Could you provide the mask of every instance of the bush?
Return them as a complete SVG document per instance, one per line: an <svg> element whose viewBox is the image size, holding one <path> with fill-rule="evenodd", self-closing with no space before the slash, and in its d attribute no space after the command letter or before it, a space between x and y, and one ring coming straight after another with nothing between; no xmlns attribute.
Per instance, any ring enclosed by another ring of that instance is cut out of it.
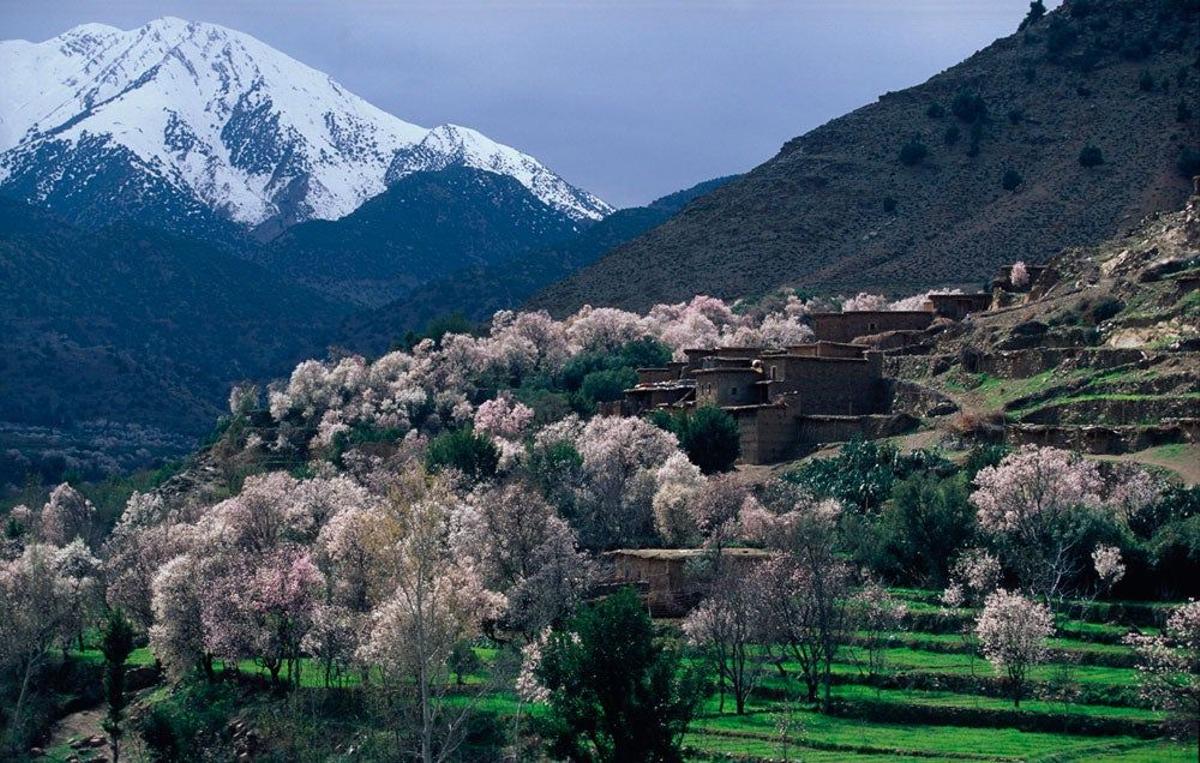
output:
<svg viewBox="0 0 1200 763"><path fill-rule="evenodd" d="M897 208L897 201L893 196L888 196L883 199L883 209L885 213L891 214L895 212Z"/></svg>
<svg viewBox="0 0 1200 763"><path fill-rule="evenodd" d="M1074 27L1063 18L1056 16L1051 21L1047 28L1046 35L1046 44L1048 57L1052 60L1058 60L1069 49L1075 44L1078 34Z"/></svg>
<svg viewBox="0 0 1200 763"><path fill-rule="evenodd" d="M563 629L552 632L544 649L537 677L550 693L543 726L554 759L610 761L681 761L679 742L690 721L700 697L700 683L693 672L684 668L680 655L655 638L654 625L634 589L625 587L618 593L583 609ZM592 755L592 744L603 752Z"/></svg>
<svg viewBox="0 0 1200 763"><path fill-rule="evenodd" d="M1020 173L1012 169L1008 169L1004 174L1002 180L1002 187L1007 191L1015 191L1023 182L1023 178Z"/></svg>
<svg viewBox="0 0 1200 763"><path fill-rule="evenodd" d="M454 468L473 480L489 479L495 475L499 461L499 451L489 438L477 435L468 427L438 435L430 442L426 454L426 466L432 472L438 472L445 468Z"/></svg>
<svg viewBox="0 0 1200 763"><path fill-rule="evenodd" d="M969 490L965 479L960 476L943 479L926 472L913 475L896 484L888 502L872 531L881 541L879 558L864 561L877 572L899 582L941 587L947 580L953 550L965 547L975 532L975 510L968 501Z"/></svg>
<svg viewBox="0 0 1200 763"><path fill-rule="evenodd" d="M691 412L681 411L673 414L663 410L654 411L650 420L656 425L675 434L689 459L707 475L731 470L740 454L740 433L736 422L730 414L715 406L702 406Z"/></svg>
<svg viewBox="0 0 1200 763"><path fill-rule="evenodd" d="M907 166L914 166L922 162L928 156L928 149L918 138L914 137L901 148L899 156L901 163Z"/></svg>
<svg viewBox="0 0 1200 763"><path fill-rule="evenodd" d="M1182 151L1176 166L1180 175L1186 178L1190 178L1200 175L1200 150L1190 147L1185 147Z"/></svg>
<svg viewBox="0 0 1200 763"><path fill-rule="evenodd" d="M959 127L955 125L948 126L943 134L943 140L946 145L954 145L961 138L961 132Z"/></svg>
<svg viewBox="0 0 1200 763"><path fill-rule="evenodd" d="M1089 144L1082 149L1078 158L1080 165L1086 168L1093 168L1104 164L1105 160L1102 152L1100 148L1094 145Z"/></svg>
<svg viewBox="0 0 1200 763"><path fill-rule="evenodd" d="M946 110L940 103L934 102L928 106L926 113L927 116L934 119L939 119L945 116Z"/></svg>
<svg viewBox="0 0 1200 763"><path fill-rule="evenodd" d="M952 104L952 112L956 118L966 123L977 123L987 118L987 106L982 96L972 90L963 89L955 97Z"/></svg>
<svg viewBox="0 0 1200 763"><path fill-rule="evenodd" d="M1023 30L1040 20L1046 13L1046 9L1043 0L1033 0L1025 17L1019 25L1019 30Z"/></svg>
<svg viewBox="0 0 1200 763"><path fill-rule="evenodd" d="M1139 90L1143 92L1152 92L1155 88L1155 77L1147 70L1143 70L1139 76L1138 81Z"/></svg>
<svg viewBox="0 0 1200 763"><path fill-rule="evenodd" d="M1007 112L1008 119L1011 124L1016 125L1024 121L1024 110L1018 107L1014 107Z"/></svg>

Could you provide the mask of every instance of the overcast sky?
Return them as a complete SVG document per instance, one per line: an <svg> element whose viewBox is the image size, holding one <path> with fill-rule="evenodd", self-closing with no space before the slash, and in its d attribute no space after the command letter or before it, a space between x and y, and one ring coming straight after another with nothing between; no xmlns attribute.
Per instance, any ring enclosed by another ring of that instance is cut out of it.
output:
<svg viewBox="0 0 1200 763"><path fill-rule="evenodd" d="M240 0L0 0L0 38L45 39L88 20L131 29L163 14L217 23L246 32L331 76L357 94L404 119L426 126L449 122L470 126L535 156L570 181L619 206L636 205L711 177L745 171L771 157L786 140L890 91L918 83L1016 28L1029 0L450 0L402 1L310 0L299 2Z"/></svg>

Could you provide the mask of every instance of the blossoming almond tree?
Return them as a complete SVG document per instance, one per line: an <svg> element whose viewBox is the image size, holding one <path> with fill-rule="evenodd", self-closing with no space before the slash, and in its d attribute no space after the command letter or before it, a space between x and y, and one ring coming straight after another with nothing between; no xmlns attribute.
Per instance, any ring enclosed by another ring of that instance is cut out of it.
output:
<svg viewBox="0 0 1200 763"><path fill-rule="evenodd" d="M1137 651L1139 680L1142 694L1158 708L1168 713L1168 727L1185 735L1197 735L1197 754L1200 755L1200 602L1192 600L1173 611L1162 632L1156 635L1131 634L1125 641Z"/></svg>
<svg viewBox="0 0 1200 763"><path fill-rule="evenodd" d="M1007 557L1027 590L1050 601L1060 601L1077 582L1084 558L1078 547L1090 513L1106 510L1101 494L1104 486L1096 464L1066 450L1025 446L1004 458L998 466L984 468L974 477L977 488L969 499L977 507L980 526L1003 540Z"/></svg>
<svg viewBox="0 0 1200 763"><path fill-rule="evenodd" d="M448 663L455 645L478 635L485 620L497 618L505 607L504 597L484 588L476 571L453 558L449 543L452 509L449 495L434 493L410 505L393 505L388 513L398 521L401 535L396 545L395 567L388 573L395 589L373 614L369 638L359 651L359 658L369 665L378 665L384 674L383 690L405 697L400 706L409 709L414 742L413 754L425 763L450 759L461 743L472 702L449 702L447 696L451 686Z"/></svg>
<svg viewBox="0 0 1200 763"><path fill-rule="evenodd" d="M1048 607L1018 594L1001 589L988 596L976 623L976 634L979 639L984 656L997 672L1007 677L1015 708L1019 706L1024 692L1029 669L1045 660L1049 653L1047 641L1054 631L1053 617Z"/></svg>

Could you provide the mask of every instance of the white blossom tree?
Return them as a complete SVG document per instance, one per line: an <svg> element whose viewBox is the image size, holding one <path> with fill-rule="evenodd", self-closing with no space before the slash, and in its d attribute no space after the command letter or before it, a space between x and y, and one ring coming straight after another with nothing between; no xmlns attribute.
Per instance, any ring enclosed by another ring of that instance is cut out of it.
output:
<svg viewBox="0 0 1200 763"><path fill-rule="evenodd" d="M976 623L976 631L984 656L997 673L1007 677L1014 705L1018 707L1025 691L1029 669L1045 660L1049 653L1047 641L1054 632L1053 617L1048 607L1023 596L1000 589L988 596Z"/></svg>

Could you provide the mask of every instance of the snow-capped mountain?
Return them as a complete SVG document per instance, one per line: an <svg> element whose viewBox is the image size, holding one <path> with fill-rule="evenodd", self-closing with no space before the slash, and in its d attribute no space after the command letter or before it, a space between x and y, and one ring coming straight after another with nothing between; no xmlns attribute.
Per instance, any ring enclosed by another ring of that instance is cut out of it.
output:
<svg viewBox="0 0 1200 763"><path fill-rule="evenodd" d="M427 129L392 116L341 87L336 81L245 34L212 24L163 18L128 32L100 24L83 25L39 44L14 39L0 44L0 190L64 212L79 221L111 211L152 208L155 215L183 221L215 217L248 228L275 230L310 219L334 220L349 214L397 179L416 172L465 166L512 176L540 200L573 220L600 219L612 210L605 202L572 186L531 157L466 128L448 125Z"/></svg>

